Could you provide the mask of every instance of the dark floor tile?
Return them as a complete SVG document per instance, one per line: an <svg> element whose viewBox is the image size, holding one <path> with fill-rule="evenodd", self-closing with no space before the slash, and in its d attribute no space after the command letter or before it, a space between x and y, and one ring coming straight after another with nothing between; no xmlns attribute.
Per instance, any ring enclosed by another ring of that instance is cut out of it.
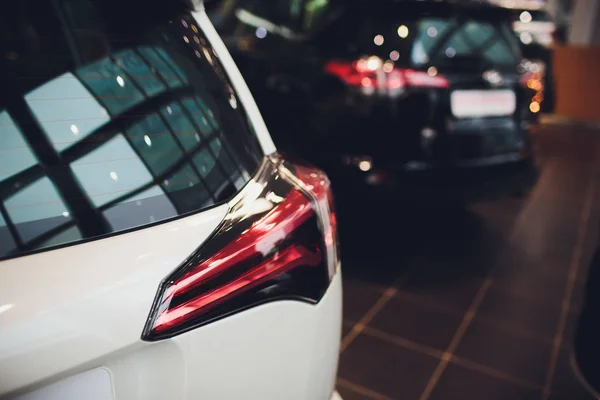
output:
<svg viewBox="0 0 600 400"><path fill-rule="evenodd" d="M344 280L343 285L343 310L344 318L354 321L359 321L381 296L384 290L383 288L375 285L355 280Z"/></svg>
<svg viewBox="0 0 600 400"><path fill-rule="evenodd" d="M418 343L427 345L443 351L446 349L455 333L462 319L462 316L435 308L425 304L414 302L400 296L397 296L392 298L376 316L369 325L373 327L386 332Z"/></svg>
<svg viewBox="0 0 600 400"><path fill-rule="evenodd" d="M567 316L566 324L565 325L565 329L563 333L563 339L562 347L569 349L573 347L573 343L577 328L579 320L580 312L571 311Z"/></svg>
<svg viewBox="0 0 600 400"><path fill-rule="evenodd" d="M557 395L563 398L568 398L572 400L593 400L594 396L589 393L578 379L571 363L571 349L562 349L559 355L552 387L552 392Z"/></svg>
<svg viewBox="0 0 600 400"><path fill-rule="evenodd" d="M555 267L557 272L568 271L573 255L578 235L578 232L560 232L560 234L556 234L548 240L553 242L541 251L543 253L536 255L541 263L559 264Z"/></svg>
<svg viewBox="0 0 600 400"><path fill-rule="evenodd" d="M544 282L548 281L552 282L562 282L566 284L569 272L570 259L566 262L559 262L556 260L544 260L540 255L536 256L529 254L516 254L504 254L499 257L497 267L494 272L493 276L499 279L505 278L513 278L516 276L521 276L525 278L539 278Z"/></svg>
<svg viewBox="0 0 600 400"><path fill-rule="evenodd" d="M563 395L554 394L550 395L549 400L596 400L596 398L592 396L593 397L590 397L586 395L583 395L586 397L576 397L579 395Z"/></svg>
<svg viewBox="0 0 600 400"><path fill-rule="evenodd" d="M469 327L455 354L461 357L504 372L529 382L540 385L544 384L551 352L551 345L538 340L532 339L503 328L489 322L482 318L476 316Z"/></svg>
<svg viewBox="0 0 600 400"><path fill-rule="evenodd" d="M581 311L584 304L585 298L585 288L582 286L578 287L575 287L571 298L570 308L572 312L578 313Z"/></svg>
<svg viewBox="0 0 600 400"><path fill-rule="evenodd" d="M335 198L343 202L347 201L353 204L339 210L338 215L342 262L345 277L388 287L410 266L413 244L416 240L409 236L409 231L405 229L398 229L389 234L390 226L404 227L399 215L389 212L389 208L382 203L390 200L392 193L383 193L370 199L361 199L361 195L356 198L356 194L352 194L346 197L339 196ZM398 251L398 242L402 244L402 251Z"/></svg>
<svg viewBox="0 0 600 400"><path fill-rule="evenodd" d="M573 219L578 218L585 196L585 177L582 182L579 182L577 186L579 186L575 192L554 193L550 195L544 193L539 199L541 204L545 204L550 207L558 207L561 209L561 213L567 216L572 216Z"/></svg>
<svg viewBox="0 0 600 400"><path fill-rule="evenodd" d="M339 384L337 387L338 394L339 393L343 400L363 400L368 399L370 398L362 394L356 392L347 388L341 387Z"/></svg>
<svg viewBox="0 0 600 400"><path fill-rule="evenodd" d="M488 227L493 230L507 236L512 229L517 218L524 206L524 199L507 198L503 198L492 201L487 201L474 204L471 207L485 222Z"/></svg>
<svg viewBox="0 0 600 400"><path fill-rule="evenodd" d="M419 296L432 302L461 311L466 311L469 307L480 288L483 283L483 279L463 279L447 282L425 284L419 284L409 281L402 289L402 291Z"/></svg>
<svg viewBox="0 0 600 400"><path fill-rule="evenodd" d="M552 270L552 265L547 263L545 267L538 266L533 262L529 264L504 264L498 267L493 273L494 285L499 289L523 297L534 299L543 302L554 304L559 307L564 297L567 281L567 272L562 273L548 270Z"/></svg>
<svg viewBox="0 0 600 400"><path fill-rule="evenodd" d="M456 254L452 251L443 251L437 254L427 254L411 272L402 286L412 288L447 285L453 285L465 281L480 280L486 277L493 265L490 261L475 259L477 256L468 256Z"/></svg>
<svg viewBox="0 0 600 400"><path fill-rule="evenodd" d="M340 378L369 388L392 398L405 399L409 400L418 399L438 363L437 359L394 345L366 335L360 335L341 355L339 373Z"/></svg>
<svg viewBox="0 0 600 400"><path fill-rule="evenodd" d="M587 283L590 265L591 265L591 261L589 261L585 267L586 268L583 268L583 264L578 270L576 279L574 285L574 290L581 291L585 291L585 288ZM586 262L581 262L584 263Z"/></svg>
<svg viewBox="0 0 600 400"><path fill-rule="evenodd" d="M536 206L529 209L529 211L523 214L523 218L507 241L506 246L498 256L499 265L517 266L519 271L530 269L534 267L565 274L568 270L577 239L579 218L577 214L567 217L561 214L561 207L554 207L541 206L536 201Z"/></svg>
<svg viewBox="0 0 600 400"><path fill-rule="evenodd" d="M493 318L504 324L531 332L552 342L555 335L559 319L560 309L558 305L537 300L533 300L517 296L509 292L502 290L496 286L492 286L483 301L478 311L481 315Z"/></svg>
<svg viewBox="0 0 600 400"><path fill-rule="evenodd" d="M352 329L354 325L354 324L348 321L344 321L342 325L342 338L344 338Z"/></svg>
<svg viewBox="0 0 600 400"><path fill-rule="evenodd" d="M595 252L599 249L600 243L600 238L598 238L597 228L597 224L590 224L592 228L588 230L582 252L581 261L578 268L574 286L575 290L584 291L586 286L592 264L597 261L594 260ZM600 221L600 215L596 218L590 220L594 221Z"/></svg>
<svg viewBox="0 0 600 400"><path fill-rule="evenodd" d="M485 277L492 266L490 260L498 249L502 247L504 239L500 233L492 231L478 215L469 211L464 211L461 217L456 216L447 220L440 216L422 239L422 248L416 257L417 261L407 280L408 286L419 286L460 282L466 280Z"/></svg>
<svg viewBox="0 0 600 400"><path fill-rule="evenodd" d="M434 400L478 400L482 399L489 400L538 400L541 395L538 391L520 386L514 384L488 375L466 369L460 366L450 364L444 372L429 399Z"/></svg>

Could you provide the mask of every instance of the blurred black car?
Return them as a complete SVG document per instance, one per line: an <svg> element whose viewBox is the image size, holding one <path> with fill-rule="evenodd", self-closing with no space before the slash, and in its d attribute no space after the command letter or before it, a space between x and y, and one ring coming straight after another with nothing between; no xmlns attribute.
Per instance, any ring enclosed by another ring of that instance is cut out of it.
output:
<svg viewBox="0 0 600 400"><path fill-rule="evenodd" d="M432 1L352 0L226 0L208 12L249 84L279 149L299 155L326 169L330 174L345 165L358 172L379 169L398 175L410 171L428 171L427 175L441 171L507 164L529 159L530 153L528 130L530 89L523 86L518 68L522 58L518 41L511 29L511 14L509 10L482 4L463 4Z"/></svg>

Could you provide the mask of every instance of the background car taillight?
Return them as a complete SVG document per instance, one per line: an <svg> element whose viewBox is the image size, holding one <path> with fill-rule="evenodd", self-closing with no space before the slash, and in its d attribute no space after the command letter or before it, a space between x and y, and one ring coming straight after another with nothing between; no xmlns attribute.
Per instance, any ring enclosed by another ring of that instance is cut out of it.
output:
<svg viewBox="0 0 600 400"><path fill-rule="evenodd" d="M231 201L228 215L210 239L206 242L162 283L141 338L150 341L168 338L250 307L278 299L288 299L317 303L326 290L338 264L336 223L329 180L324 173L312 167L289 163L276 156L265 159L254 179Z"/></svg>
<svg viewBox="0 0 600 400"><path fill-rule="evenodd" d="M533 91L534 95L530 98L529 109L533 114L538 113L541 109L541 104L544 98L544 83L546 68L545 62L539 61L531 61L526 59L521 61L518 67L520 74L520 84L525 87Z"/></svg>
<svg viewBox="0 0 600 400"><path fill-rule="evenodd" d="M380 58L376 56L369 57L364 57L356 61L334 61L330 62L325 66L325 70L329 73L338 77L349 86L360 88L366 90L370 89L374 93L377 89L385 91L399 91L405 88L411 87L416 88L449 88L449 81L444 77L439 75L435 67L430 67L427 71L423 71L411 69L405 69L396 67L393 61L389 60L385 62Z"/></svg>

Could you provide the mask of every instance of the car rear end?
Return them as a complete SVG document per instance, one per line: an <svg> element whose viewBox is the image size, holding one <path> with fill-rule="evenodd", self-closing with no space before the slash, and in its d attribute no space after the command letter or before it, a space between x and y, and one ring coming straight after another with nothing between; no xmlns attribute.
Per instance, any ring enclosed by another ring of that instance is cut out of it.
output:
<svg viewBox="0 0 600 400"><path fill-rule="evenodd" d="M410 172L414 176L424 171L429 175L449 174L453 177L463 174L471 175L471 169L512 163L529 158L527 89L520 70L521 56L517 40L511 30L511 14L506 10L485 5L467 5L432 2L401 2L381 1L376 4L357 1L346 7L346 13L323 36L330 35L335 28L340 32L352 32L344 39L340 33L336 39L340 45L325 68L327 72L343 81L352 99L347 114L350 119L360 116L354 124L356 128L351 140L355 142L352 151L363 149L363 155L350 153L346 162L360 169L362 160L368 159L371 167L396 172ZM349 134L344 130L337 139Z"/></svg>
<svg viewBox="0 0 600 400"><path fill-rule="evenodd" d="M0 398L28 400L198 399L333 399L341 326L341 285L335 216L327 176L310 166L291 163L278 155L246 85L200 5L177 2L66 0L51 2L32 0L17 2L1 1L2 91L0 95L0 349Z"/></svg>

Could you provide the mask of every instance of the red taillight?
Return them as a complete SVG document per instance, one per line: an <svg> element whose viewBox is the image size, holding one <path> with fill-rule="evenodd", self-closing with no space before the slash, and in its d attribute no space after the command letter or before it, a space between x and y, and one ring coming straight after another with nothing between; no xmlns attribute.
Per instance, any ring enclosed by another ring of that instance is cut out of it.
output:
<svg viewBox="0 0 600 400"><path fill-rule="evenodd" d="M420 71L408 69L404 71L408 87L427 87L444 88L448 88L449 84L448 80L444 77L440 75L435 72L435 76L431 71L435 71L433 68L428 71Z"/></svg>
<svg viewBox="0 0 600 400"><path fill-rule="evenodd" d="M334 271L332 270L338 263L337 223L334 200L331 190L330 182L325 173L317 169L299 165L294 165L295 174L290 177L313 198L316 206L321 217L322 231L327 250L327 264L329 267L329 274L333 275Z"/></svg>
<svg viewBox="0 0 600 400"><path fill-rule="evenodd" d="M189 259L162 283L142 337L146 340L157 340L175 335L251 306L282 298L318 302L328 285L337 264L337 247L334 215L329 180L320 170L287 164L276 157L265 160L256 178L230 203L230 212L216 233Z"/></svg>
<svg viewBox="0 0 600 400"><path fill-rule="evenodd" d="M344 82L350 86L356 87L393 90L407 87L422 88L449 88L449 81L444 77L438 74L434 67L426 71L399 68L394 66L393 62L389 61L384 63L377 57L370 57L353 62L341 61L333 61L328 63L325 67L326 72L338 77Z"/></svg>

